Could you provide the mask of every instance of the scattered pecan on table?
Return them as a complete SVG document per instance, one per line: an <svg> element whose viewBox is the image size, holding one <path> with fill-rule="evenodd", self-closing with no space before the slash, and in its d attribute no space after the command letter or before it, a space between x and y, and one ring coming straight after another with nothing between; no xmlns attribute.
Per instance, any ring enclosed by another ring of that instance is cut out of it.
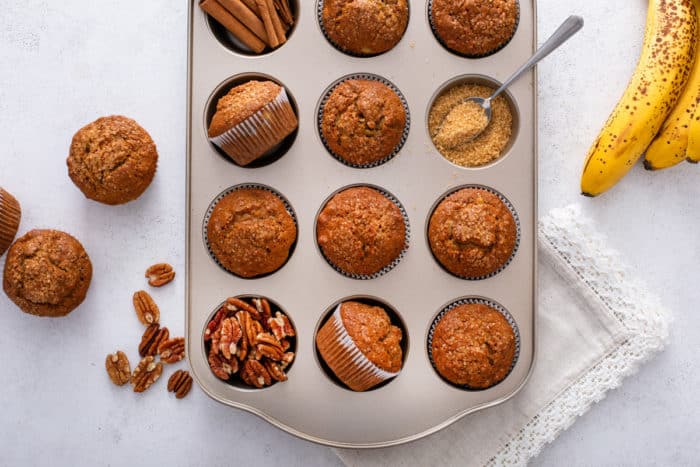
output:
<svg viewBox="0 0 700 467"><path fill-rule="evenodd" d="M131 370L129 361L126 355L123 351L117 351L116 353L107 355L105 362L106 370L112 382L116 385L121 386L129 382L131 378Z"/></svg>
<svg viewBox="0 0 700 467"><path fill-rule="evenodd" d="M172 266L166 263L159 263L151 266L146 270L145 276L148 280L149 285L156 287L161 287L172 281L175 276L175 272L172 267Z"/></svg>
<svg viewBox="0 0 700 467"><path fill-rule="evenodd" d="M158 323L160 318L160 313L159 308L151 296L146 291L136 291L133 296L133 305L139 320L144 325L149 326L155 323Z"/></svg>

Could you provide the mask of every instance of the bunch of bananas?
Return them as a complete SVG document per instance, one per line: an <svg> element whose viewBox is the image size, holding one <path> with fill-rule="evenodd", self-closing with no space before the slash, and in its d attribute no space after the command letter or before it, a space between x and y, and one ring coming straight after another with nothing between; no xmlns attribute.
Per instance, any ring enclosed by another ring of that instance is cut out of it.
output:
<svg viewBox="0 0 700 467"><path fill-rule="evenodd" d="M645 152L644 168L652 170L667 168L686 160L693 162L700 162L700 56L700 48L697 44L697 39L700 34L700 0L649 0L645 35L640 58L633 76L624 94L589 151L584 167L581 182L581 192L587 196L597 196L615 185L635 164Z"/></svg>

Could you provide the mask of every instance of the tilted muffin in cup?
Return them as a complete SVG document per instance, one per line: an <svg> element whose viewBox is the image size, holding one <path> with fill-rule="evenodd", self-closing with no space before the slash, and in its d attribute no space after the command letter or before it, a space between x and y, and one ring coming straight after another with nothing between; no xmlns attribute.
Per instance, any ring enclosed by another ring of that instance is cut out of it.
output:
<svg viewBox="0 0 700 467"><path fill-rule="evenodd" d="M401 329L391 323L389 316L383 308L355 301L347 301L337 306L333 314L319 330L316 336L317 349L322 359L339 379L353 391L364 391L398 375L402 367L403 351L400 345L403 336Z"/></svg>
<svg viewBox="0 0 700 467"><path fill-rule="evenodd" d="M271 81L262 81L252 80L234 87L224 96L219 99L216 105L216 110L210 122L208 132L209 140L223 151L238 165L245 166L264 156L298 128L298 120L290 103L287 93L283 87Z"/></svg>
<svg viewBox="0 0 700 467"><path fill-rule="evenodd" d="M21 218L21 208L19 202L8 192L0 187L0 256L4 254L11 245L18 230Z"/></svg>

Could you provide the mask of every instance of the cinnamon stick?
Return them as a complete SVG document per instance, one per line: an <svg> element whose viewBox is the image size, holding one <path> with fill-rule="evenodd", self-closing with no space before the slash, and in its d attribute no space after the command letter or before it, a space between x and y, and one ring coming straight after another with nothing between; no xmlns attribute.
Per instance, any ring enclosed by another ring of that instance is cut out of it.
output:
<svg viewBox="0 0 700 467"><path fill-rule="evenodd" d="M272 48L276 48L281 44L278 38L273 24L272 17L267 1L268 0L256 0L257 5L261 15L262 20L266 33L267 33L268 43Z"/></svg>
<svg viewBox="0 0 700 467"><path fill-rule="evenodd" d="M243 24L239 21L216 0L202 0L199 5L201 9L211 16L220 23L238 39L255 53L261 53L267 45L261 40Z"/></svg>
<svg viewBox="0 0 700 467"><path fill-rule="evenodd" d="M268 37L267 28L259 18L240 0L218 0L219 3L226 9L237 19L264 42L273 47L276 47Z"/></svg>
<svg viewBox="0 0 700 467"><path fill-rule="evenodd" d="M294 19L292 14L291 9L287 0L274 0L275 5L278 11L283 22L289 27L293 26Z"/></svg>
<svg viewBox="0 0 700 467"><path fill-rule="evenodd" d="M270 13L275 33L281 45L286 42L286 33L282 26L282 24L273 2L273 0L266 0L267 8Z"/></svg>
<svg viewBox="0 0 700 467"><path fill-rule="evenodd" d="M258 18L260 18L260 14L255 0L242 0L245 5L252 11L255 13Z"/></svg>

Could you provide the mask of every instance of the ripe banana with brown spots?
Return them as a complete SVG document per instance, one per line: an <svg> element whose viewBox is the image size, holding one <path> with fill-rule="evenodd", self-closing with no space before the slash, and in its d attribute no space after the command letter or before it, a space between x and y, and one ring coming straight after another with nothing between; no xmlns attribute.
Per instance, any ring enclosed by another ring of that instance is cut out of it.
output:
<svg viewBox="0 0 700 467"><path fill-rule="evenodd" d="M614 186L635 164L647 148L676 104L684 88L693 63L697 30L696 12L692 0L649 0L644 41L640 58L633 76L624 94L589 151L583 170L581 185L581 193L588 196L597 196Z"/></svg>
<svg viewBox="0 0 700 467"><path fill-rule="evenodd" d="M700 100L700 47L696 46L693 67L684 90L675 107L664 123L659 133L654 139L645 154L644 167L648 170L659 170L671 167L689 158L688 153L696 155L698 144L697 140L698 134L691 138L691 123L695 120L700 118L700 112L698 112L698 104ZM697 15L700 0L693 0ZM700 36L700 15L698 15L698 33ZM698 133L696 129L693 133Z"/></svg>

